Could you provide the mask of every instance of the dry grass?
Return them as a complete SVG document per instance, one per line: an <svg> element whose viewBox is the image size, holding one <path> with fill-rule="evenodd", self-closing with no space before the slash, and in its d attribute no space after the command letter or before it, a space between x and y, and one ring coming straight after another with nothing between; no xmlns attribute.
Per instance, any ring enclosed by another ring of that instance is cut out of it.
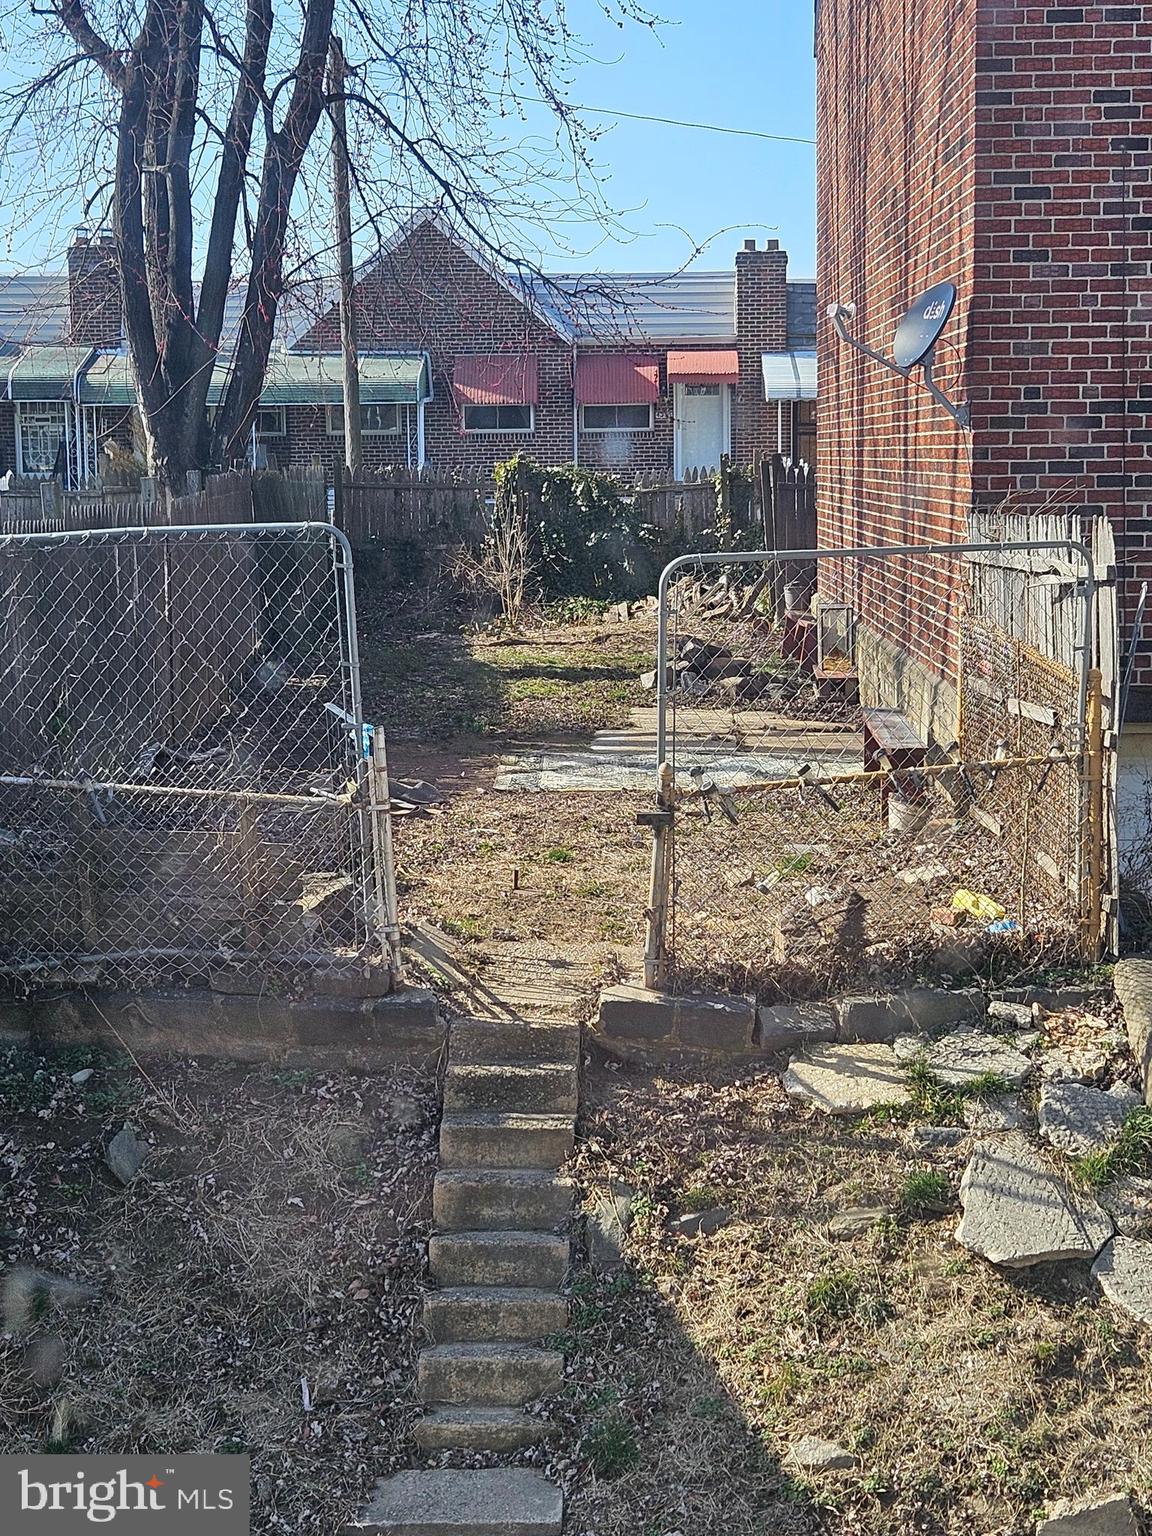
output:
<svg viewBox="0 0 1152 1536"><path fill-rule="evenodd" d="M75 1049L44 1059L8 1052L0 1070L0 1152L7 1177L0 1209L4 1261L85 1282L98 1293L88 1306L52 1309L33 1326L0 1335L0 1451L62 1449L106 1453L244 1451L253 1456L254 1530L328 1536L355 1513L372 1478L408 1461L415 1337L434 1164L434 1084L410 1072L373 1079L150 1059L146 1082L133 1067ZM144 1171L125 1191L103 1167L103 1146L127 1117L151 1147ZM98 1069L86 1084L75 1085L70 1074L94 1059Z"/></svg>
<svg viewBox="0 0 1152 1536"><path fill-rule="evenodd" d="M1145 1430L1151 1380L1145 1331L1102 1300L1084 1265L1050 1265L1014 1274L994 1270L954 1245L955 1214L894 1216L855 1241L833 1242L824 1230L828 1216L853 1205L876 1203L898 1211L910 1175L930 1169L957 1189L964 1149L925 1160L897 1127L842 1125L789 1104L775 1074L757 1068L720 1072L709 1083L602 1067L591 1073L575 1170L588 1195L617 1179L640 1191L623 1277L580 1279L573 1326L572 1387L562 1407L569 1425L570 1529L578 1536L761 1536L770 1532L925 1532L943 1536L1030 1533L1035 1512L1053 1498L1116 1488L1152 1492L1152 1453ZM782 1469L787 1446L805 1433L834 1439L857 1454L857 1471L799 1478ZM597 1427L606 1421L633 1431L636 1464L609 1478L597 1474ZM734 1219L710 1238L684 1239L668 1234L667 1218L708 1201L727 1206Z"/></svg>

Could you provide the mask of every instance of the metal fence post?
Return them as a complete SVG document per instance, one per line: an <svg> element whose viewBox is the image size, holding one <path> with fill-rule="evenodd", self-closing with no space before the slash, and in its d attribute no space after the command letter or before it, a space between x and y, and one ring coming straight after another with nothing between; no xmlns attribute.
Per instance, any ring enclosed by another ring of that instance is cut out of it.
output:
<svg viewBox="0 0 1152 1536"><path fill-rule="evenodd" d="M398 917L398 903L395 873L386 737L383 729L375 728L372 734L370 789L370 808L377 925L381 941L381 949L388 954L394 980L401 980L401 935Z"/></svg>
<svg viewBox="0 0 1152 1536"><path fill-rule="evenodd" d="M1102 674L1098 667L1089 669L1085 733L1085 797L1087 813L1085 866L1087 882L1084 943L1085 959L1096 962L1101 955L1104 872L1104 791Z"/></svg>

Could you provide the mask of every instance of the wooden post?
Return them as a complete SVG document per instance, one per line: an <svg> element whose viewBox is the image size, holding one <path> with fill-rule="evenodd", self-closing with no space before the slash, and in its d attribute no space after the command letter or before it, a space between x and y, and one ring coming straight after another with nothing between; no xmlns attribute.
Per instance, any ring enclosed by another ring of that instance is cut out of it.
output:
<svg viewBox="0 0 1152 1536"><path fill-rule="evenodd" d="M345 94L346 63L341 40L334 35L330 42L328 85L333 134L332 155L336 237L339 267L339 309L341 337L345 458L350 477L354 478L362 466L362 447L360 405L360 388L354 303L354 272L350 204L350 186Z"/></svg>
<svg viewBox="0 0 1152 1536"><path fill-rule="evenodd" d="M376 921L382 952L389 958L394 982L401 979L401 936L398 915L398 903L395 874L389 780L385 732L377 725L373 730L369 782Z"/></svg>
<svg viewBox="0 0 1152 1536"><path fill-rule="evenodd" d="M1085 735L1086 884L1084 952L1087 960L1093 963L1100 958L1103 938L1102 920L1105 873L1103 867L1104 839L1104 786L1102 676L1100 669L1094 667L1089 671Z"/></svg>
<svg viewBox="0 0 1152 1536"><path fill-rule="evenodd" d="M666 814L658 817L654 826L648 903L645 916L644 985L651 989L658 987L664 978L666 965L668 898L668 889L674 831L673 819L675 798L673 775L669 763L660 764L657 810Z"/></svg>

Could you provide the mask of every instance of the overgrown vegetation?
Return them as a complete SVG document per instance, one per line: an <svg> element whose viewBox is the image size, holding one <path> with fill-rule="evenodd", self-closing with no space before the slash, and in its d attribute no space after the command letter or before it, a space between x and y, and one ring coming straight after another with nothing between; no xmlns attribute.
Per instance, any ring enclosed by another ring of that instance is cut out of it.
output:
<svg viewBox="0 0 1152 1536"><path fill-rule="evenodd" d="M1148 1176L1152 1171L1152 1107L1138 1106L1127 1115L1118 1137L1108 1148L1087 1154L1074 1162L1076 1176L1089 1187L1100 1188L1123 1176Z"/></svg>

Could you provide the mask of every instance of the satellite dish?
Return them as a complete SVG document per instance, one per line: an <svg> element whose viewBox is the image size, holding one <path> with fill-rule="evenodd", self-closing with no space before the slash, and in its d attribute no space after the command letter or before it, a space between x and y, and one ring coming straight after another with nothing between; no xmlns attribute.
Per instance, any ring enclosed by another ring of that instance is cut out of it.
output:
<svg viewBox="0 0 1152 1536"><path fill-rule="evenodd" d="M908 309L897 328L893 344L893 359L898 367L908 369L922 362L931 352L950 316L956 300L957 292L955 285L947 281L936 284L918 297Z"/></svg>

